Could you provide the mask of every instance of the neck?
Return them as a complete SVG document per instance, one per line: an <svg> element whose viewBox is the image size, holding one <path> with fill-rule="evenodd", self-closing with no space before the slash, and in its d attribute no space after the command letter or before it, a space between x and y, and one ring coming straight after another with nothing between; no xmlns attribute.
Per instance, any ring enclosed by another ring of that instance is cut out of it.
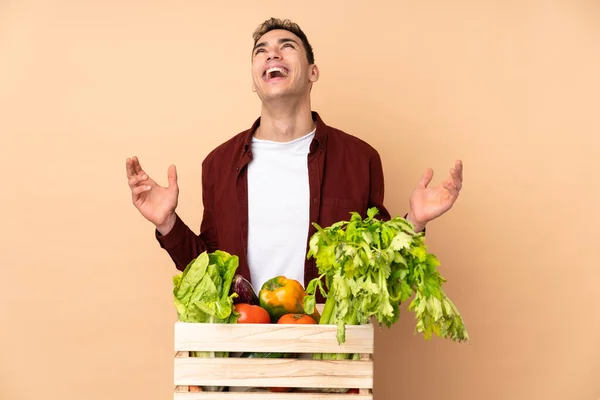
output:
<svg viewBox="0 0 600 400"><path fill-rule="evenodd" d="M315 123L312 118L310 102L297 103L282 101L278 99L276 104L263 103L261 114L261 118L260 125L255 133L255 137L266 140L285 142L293 140L304 136L315 129Z"/></svg>

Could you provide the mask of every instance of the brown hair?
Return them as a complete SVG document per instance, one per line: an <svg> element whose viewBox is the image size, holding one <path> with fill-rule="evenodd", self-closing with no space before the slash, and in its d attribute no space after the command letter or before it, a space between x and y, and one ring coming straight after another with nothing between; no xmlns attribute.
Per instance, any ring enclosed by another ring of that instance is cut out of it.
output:
<svg viewBox="0 0 600 400"><path fill-rule="evenodd" d="M314 64L314 55L313 50L305 34L299 26L299 25L287 19L270 18L258 26L253 33L254 44L255 46L260 38L269 31L279 29L286 30L294 34L301 39L303 45L307 54L307 57L309 64Z"/></svg>

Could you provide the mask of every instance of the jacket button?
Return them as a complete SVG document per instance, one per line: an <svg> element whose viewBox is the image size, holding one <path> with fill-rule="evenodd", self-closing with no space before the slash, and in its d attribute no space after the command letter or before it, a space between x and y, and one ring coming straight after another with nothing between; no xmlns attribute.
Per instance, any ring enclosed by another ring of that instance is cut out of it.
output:
<svg viewBox="0 0 600 400"><path fill-rule="evenodd" d="M239 171L241 169L238 167L236 167L236 171Z"/></svg>

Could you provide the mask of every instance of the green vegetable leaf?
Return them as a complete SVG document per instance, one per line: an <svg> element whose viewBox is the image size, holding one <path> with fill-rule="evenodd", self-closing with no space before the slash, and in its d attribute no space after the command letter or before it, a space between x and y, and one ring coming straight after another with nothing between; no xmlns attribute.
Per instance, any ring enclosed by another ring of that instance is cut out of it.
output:
<svg viewBox="0 0 600 400"><path fill-rule="evenodd" d="M385 222L375 218L378 213L377 208L369 208L365 220L356 212L351 212L349 221L341 221L323 228L315 224L317 231L309 240L308 258L314 257L321 277L326 279L327 299L321 323L336 324L338 328L337 340L341 343L345 340L345 325L365 323L374 316L378 323L389 326L398 321L400 309L398 305L415 295L408 308L417 318L415 329L427 339L434 335L461 341L468 340L468 335L458 311L442 290L445 280L438 272L439 261L434 255L428 252L423 233L415 233L413 224L403 218L397 217ZM310 283L304 303L313 307L314 297L309 297L318 289L324 291L321 283ZM331 355L322 355L327 358Z"/></svg>
<svg viewBox="0 0 600 400"><path fill-rule="evenodd" d="M367 210L367 216L369 220L371 220L375 218L375 217L379 212L379 211L376 207L372 207Z"/></svg>
<svg viewBox="0 0 600 400"><path fill-rule="evenodd" d="M408 234L404 232L398 232L393 238L390 243L389 246L392 250L399 251L405 248L409 248L411 244L413 241L413 237Z"/></svg>
<svg viewBox="0 0 600 400"><path fill-rule="evenodd" d="M210 254L206 252L201 253L197 258L191 261L183 272L173 277L173 293L175 306L179 320L185 322L195 322L206 323L227 322L233 311L233 295L229 295L232 280L238 266L238 257L222 251L217 251Z"/></svg>
<svg viewBox="0 0 600 400"><path fill-rule="evenodd" d="M315 309L316 303L316 299L314 295L306 295L303 300L303 306L305 313L309 314L313 314Z"/></svg>

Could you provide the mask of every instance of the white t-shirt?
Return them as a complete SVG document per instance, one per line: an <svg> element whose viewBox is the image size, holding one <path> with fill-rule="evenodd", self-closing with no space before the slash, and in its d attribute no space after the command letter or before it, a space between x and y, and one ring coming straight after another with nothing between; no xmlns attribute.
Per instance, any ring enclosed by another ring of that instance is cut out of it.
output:
<svg viewBox="0 0 600 400"><path fill-rule="evenodd" d="M280 275L296 280L304 286L304 267L306 256L306 245L309 226L310 198L307 158L315 130L307 135L289 142L277 142L252 138L253 159L248 166L248 260L253 287L258 294L265 281Z"/></svg>

